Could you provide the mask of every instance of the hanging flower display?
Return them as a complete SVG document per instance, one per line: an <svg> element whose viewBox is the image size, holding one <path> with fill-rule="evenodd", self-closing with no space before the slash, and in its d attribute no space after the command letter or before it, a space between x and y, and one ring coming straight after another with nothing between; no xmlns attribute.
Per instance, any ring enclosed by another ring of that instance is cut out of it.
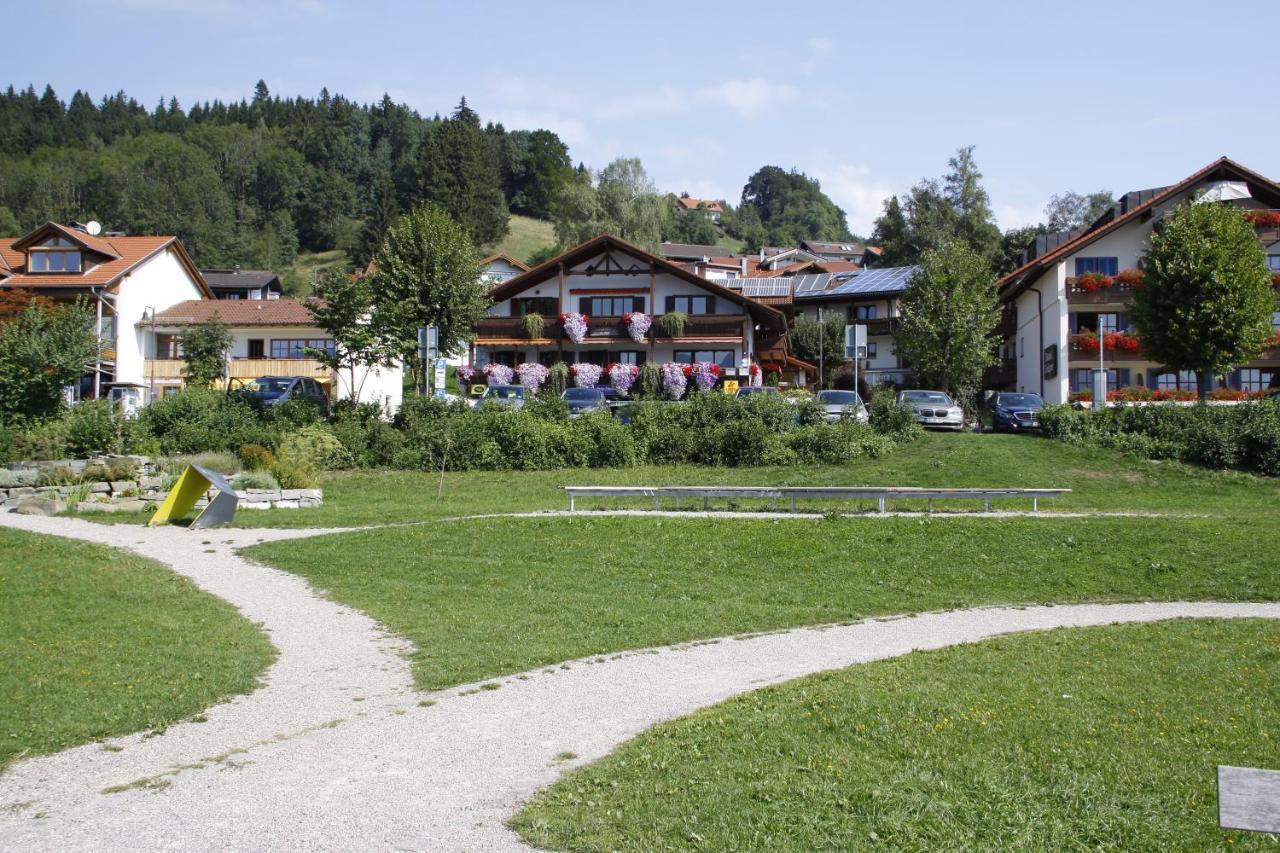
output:
<svg viewBox="0 0 1280 853"><path fill-rule="evenodd" d="M1280 227L1280 211L1274 210L1250 210L1245 213L1246 219L1256 227Z"/></svg>
<svg viewBox="0 0 1280 853"><path fill-rule="evenodd" d="M571 370L576 388L591 388L596 387L603 372L602 366L584 362L572 365Z"/></svg>
<svg viewBox="0 0 1280 853"><path fill-rule="evenodd" d="M512 368L506 365L494 362L487 365L484 369L485 376L489 385L506 385L511 384L514 377L514 372Z"/></svg>
<svg viewBox="0 0 1280 853"><path fill-rule="evenodd" d="M749 368L749 385L753 387L760 387L762 384L762 372L759 365L752 363Z"/></svg>
<svg viewBox="0 0 1280 853"><path fill-rule="evenodd" d="M1114 283L1114 278L1094 272L1087 272L1075 278L1075 284L1080 291L1086 293L1091 293L1112 287Z"/></svg>
<svg viewBox="0 0 1280 853"><path fill-rule="evenodd" d="M549 370L546 366L536 362L524 362L517 366L516 371L520 380L520 384L525 386L535 393L548 378Z"/></svg>
<svg viewBox="0 0 1280 853"><path fill-rule="evenodd" d="M613 363L607 369L608 377L613 388L620 394L629 394L639 375L639 367L633 364Z"/></svg>
<svg viewBox="0 0 1280 853"><path fill-rule="evenodd" d="M576 312L567 312L560 315L560 321L568 338L575 344L581 344L586 336L589 323L589 316Z"/></svg>
<svg viewBox="0 0 1280 853"><path fill-rule="evenodd" d="M691 374L695 387L698 391L705 392L714 387L719 379L721 371L718 365L708 362L699 362L692 366Z"/></svg>
<svg viewBox="0 0 1280 853"><path fill-rule="evenodd" d="M638 343L644 343L652 324L652 317L642 312L629 312L622 315L622 320L631 338Z"/></svg>
<svg viewBox="0 0 1280 853"><path fill-rule="evenodd" d="M475 382L479 372L474 366L468 365L459 365L455 370L455 376L459 384L469 385Z"/></svg>
<svg viewBox="0 0 1280 853"><path fill-rule="evenodd" d="M1118 284L1131 288L1140 288L1144 279L1144 274L1142 270L1135 268L1126 268L1118 273L1114 280Z"/></svg>
<svg viewBox="0 0 1280 853"><path fill-rule="evenodd" d="M661 369L662 373L663 389L674 399L679 400L684 394L687 387L687 381L686 368L691 366L668 362L663 364Z"/></svg>

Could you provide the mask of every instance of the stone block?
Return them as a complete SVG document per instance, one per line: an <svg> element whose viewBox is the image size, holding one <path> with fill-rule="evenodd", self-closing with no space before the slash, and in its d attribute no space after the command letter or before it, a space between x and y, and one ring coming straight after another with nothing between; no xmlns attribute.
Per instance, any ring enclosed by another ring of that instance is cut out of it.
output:
<svg viewBox="0 0 1280 853"><path fill-rule="evenodd" d="M304 497L304 489L281 489L280 500L298 500Z"/></svg>
<svg viewBox="0 0 1280 853"><path fill-rule="evenodd" d="M91 493L109 493L111 490L111 485L107 482L95 482L90 484L89 489Z"/></svg>
<svg viewBox="0 0 1280 853"><path fill-rule="evenodd" d="M19 498L31 496L35 494L35 489L32 487L25 486L8 489L9 498Z"/></svg>
<svg viewBox="0 0 1280 853"><path fill-rule="evenodd" d="M136 491L139 488L137 482L133 481L113 481L108 484L112 493L120 493L128 490L132 490Z"/></svg>
<svg viewBox="0 0 1280 853"><path fill-rule="evenodd" d="M238 509L270 509L272 504L268 501L245 501L243 500L238 503Z"/></svg>
<svg viewBox="0 0 1280 853"><path fill-rule="evenodd" d="M296 509L300 508L300 500L281 499L281 500L273 502L273 508L280 509Z"/></svg>
<svg viewBox="0 0 1280 853"><path fill-rule="evenodd" d="M322 490L318 489L301 489L301 498L309 498L318 500L322 499L323 495Z"/></svg>
<svg viewBox="0 0 1280 853"><path fill-rule="evenodd" d="M35 497L27 497L19 501L16 507L16 512L23 515L50 516L56 515L65 511L66 507L65 503L60 500Z"/></svg>

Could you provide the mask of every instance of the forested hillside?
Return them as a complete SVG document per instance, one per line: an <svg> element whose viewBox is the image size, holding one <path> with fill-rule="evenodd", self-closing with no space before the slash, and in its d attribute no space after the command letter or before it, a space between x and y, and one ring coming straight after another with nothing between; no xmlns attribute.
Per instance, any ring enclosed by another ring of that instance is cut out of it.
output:
<svg viewBox="0 0 1280 853"><path fill-rule="evenodd" d="M275 97L261 81L251 100L194 104L186 110L175 99L148 109L121 92L96 102L79 90L65 104L50 87L41 96L32 88L0 94L0 232L13 235L44 221L95 218L113 230L178 234L200 264L283 269L300 251L344 250L353 262L363 262L390 221L417 202L432 201L442 206L469 230L478 244L496 243L507 233L509 211L546 220L552 195L574 174L566 145L550 130L506 131L500 124L484 124L463 100L449 117L425 117L388 97L368 106L323 91L316 99Z"/></svg>

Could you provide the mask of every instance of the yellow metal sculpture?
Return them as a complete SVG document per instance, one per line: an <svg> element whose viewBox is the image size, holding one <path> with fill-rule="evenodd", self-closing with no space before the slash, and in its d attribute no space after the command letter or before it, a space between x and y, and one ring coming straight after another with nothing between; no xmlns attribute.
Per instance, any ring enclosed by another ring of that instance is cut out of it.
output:
<svg viewBox="0 0 1280 853"><path fill-rule="evenodd" d="M149 521L147 526L155 526L185 516L211 487L217 491L214 497L190 525L190 529L199 529L222 523L229 523L232 519L239 499L234 489L221 475L198 466L188 465L170 491L168 495Z"/></svg>

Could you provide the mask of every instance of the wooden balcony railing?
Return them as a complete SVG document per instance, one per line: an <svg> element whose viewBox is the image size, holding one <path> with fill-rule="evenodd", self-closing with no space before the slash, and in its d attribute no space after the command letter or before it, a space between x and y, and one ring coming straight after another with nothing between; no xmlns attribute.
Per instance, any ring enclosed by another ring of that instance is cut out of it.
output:
<svg viewBox="0 0 1280 853"><path fill-rule="evenodd" d="M1080 283L1080 279L1076 277L1067 277L1066 283L1069 302L1086 304L1125 303L1129 301L1133 288L1129 285L1113 279L1109 285L1101 287L1089 288Z"/></svg>
<svg viewBox="0 0 1280 853"><path fill-rule="evenodd" d="M331 371L317 360L304 358L265 359L233 358L229 365L229 375L231 379L253 379L264 376L301 376L325 380L331 379ZM145 365L144 380L168 380L181 378L185 361L181 359L147 359Z"/></svg>
<svg viewBox="0 0 1280 853"><path fill-rule="evenodd" d="M744 323L748 318L744 315L692 315L686 324L684 334L674 339L706 337L742 338ZM523 318L503 317L485 317L475 325L476 337L480 339L530 340ZM585 342L600 341L631 340L621 317L598 316L590 318ZM560 323L556 320L544 319L542 336L541 340L557 341L565 337ZM656 340L673 340L662 327L662 316L654 317L650 334Z"/></svg>
<svg viewBox="0 0 1280 853"><path fill-rule="evenodd" d="M518 339L527 340L531 338L525 327L524 317L487 317L480 320L475 327L476 337L483 338ZM550 318L543 318L541 339L556 339L562 336L563 332L557 319Z"/></svg>

